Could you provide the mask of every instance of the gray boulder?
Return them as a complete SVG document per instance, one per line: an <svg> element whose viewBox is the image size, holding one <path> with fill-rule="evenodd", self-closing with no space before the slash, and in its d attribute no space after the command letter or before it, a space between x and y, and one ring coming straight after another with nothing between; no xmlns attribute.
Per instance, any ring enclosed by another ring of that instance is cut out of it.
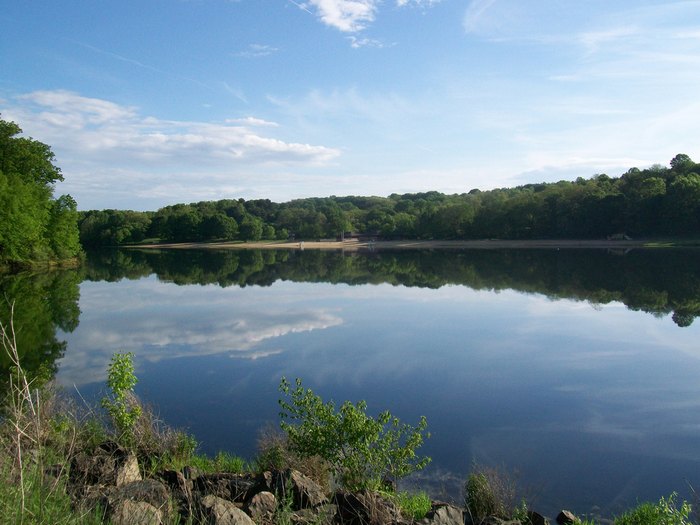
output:
<svg viewBox="0 0 700 525"><path fill-rule="evenodd" d="M263 523L270 523L274 516L277 506L277 499L271 492L263 491L252 497L246 505L245 509L249 516L259 525Z"/></svg>
<svg viewBox="0 0 700 525"><path fill-rule="evenodd" d="M231 502L213 495L207 495L201 501L201 513L205 520L205 523L212 525L255 525L252 519L244 512Z"/></svg>
<svg viewBox="0 0 700 525"><path fill-rule="evenodd" d="M419 521L418 523L422 525L464 525L465 522L463 509L447 504L438 504L433 506L426 516L426 517Z"/></svg>
<svg viewBox="0 0 700 525"><path fill-rule="evenodd" d="M117 502L111 514L110 521L113 525L163 525L163 513L158 509L148 503L141 501L137 502L128 499Z"/></svg>

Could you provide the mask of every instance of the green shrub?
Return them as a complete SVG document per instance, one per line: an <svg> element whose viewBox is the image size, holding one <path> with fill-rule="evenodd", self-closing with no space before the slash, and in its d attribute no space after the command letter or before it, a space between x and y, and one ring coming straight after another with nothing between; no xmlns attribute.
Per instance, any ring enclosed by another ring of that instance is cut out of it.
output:
<svg viewBox="0 0 700 525"><path fill-rule="evenodd" d="M619 517L614 520L614 525L692 525L689 517L691 510L691 506L684 500L678 508L676 501L677 493L672 493L667 499L662 497L657 504L646 502L639 505L635 508Z"/></svg>
<svg viewBox="0 0 700 525"><path fill-rule="evenodd" d="M366 414L366 404L363 400L356 404L346 401L337 410L333 402L325 402L310 389L303 388L301 380L296 379L296 389L283 377L280 384L280 390L290 400L280 399L281 413L281 427L287 434L290 449L303 457L319 456L328 462L331 473L345 488L352 490L381 488L386 482L390 483L426 466L431 458L417 456L415 451L429 435L426 431L427 423L423 416L416 427L401 423L386 410L374 418Z"/></svg>
<svg viewBox="0 0 700 525"><path fill-rule="evenodd" d="M114 425L118 441L128 445L132 444L135 424L142 412L141 408L135 400L133 390L137 380L134 372L133 353L129 352L125 354L115 353L112 357L108 370L107 384L111 391L111 395L102 398L102 405L107 411L111 418Z"/></svg>

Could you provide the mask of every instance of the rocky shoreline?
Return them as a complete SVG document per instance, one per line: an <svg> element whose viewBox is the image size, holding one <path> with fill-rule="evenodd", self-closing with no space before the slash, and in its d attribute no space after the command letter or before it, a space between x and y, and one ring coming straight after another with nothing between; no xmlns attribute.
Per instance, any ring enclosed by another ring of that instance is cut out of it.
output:
<svg viewBox="0 0 700 525"><path fill-rule="evenodd" d="M351 492L336 490L329 493L311 479L298 471L290 469L265 471L259 474L205 473L194 467L186 466L178 470L168 469L155 472L143 478L138 458L133 453L114 442L103 442L92 454L79 453L71 460L67 489L77 508L89 512L100 509L106 521L115 525L152 525L174 523L225 525L268 525L279 524L322 525L344 524L357 525L411 525L548 525L551 521L535 512L528 512L526 520L507 520L496 516L472 517L467 509L443 502L433 501L426 516L418 520L403 515L396 503L385 494L367 491ZM562 511L555 520L558 525L578 523L578 519L568 511ZM599 524L608 523L600 519Z"/></svg>

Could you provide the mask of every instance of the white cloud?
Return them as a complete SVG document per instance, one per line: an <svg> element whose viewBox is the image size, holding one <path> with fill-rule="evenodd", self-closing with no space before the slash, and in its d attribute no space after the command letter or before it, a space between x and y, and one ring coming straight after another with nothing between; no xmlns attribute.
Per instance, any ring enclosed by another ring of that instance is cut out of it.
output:
<svg viewBox="0 0 700 525"><path fill-rule="evenodd" d="M319 17L323 23L344 32L357 32L366 28L368 24L374 22L381 0L311 0L301 3L289 0L300 8ZM400 8L410 6L414 7L429 8L441 2L443 0L396 0L396 6ZM359 41L352 41L352 47L363 47L369 44L376 46L377 41L369 39L363 39Z"/></svg>
<svg viewBox="0 0 700 525"><path fill-rule="evenodd" d="M68 91L39 91L17 97L20 104L5 111L6 115L13 116L27 128L58 149L85 157L104 159L112 157L121 159L122 163L167 163L178 164L184 161L208 164L217 160L246 162L299 163L324 164L339 154L335 149L307 144L288 142L251 131L250 125L274 127L273 123L250 117L239 123L211 123L191 121L169 121L140 115L135 108L125 108L111 102L81 96Z"/></svg>
<svg viewBox="0 0 700 525"><path fill-rule="evenodd" d="M311 0L303 4L296 4L307 10L315 9L317 15L323 23L344 32L356 32L365 28L367 24L374 21L379 2L378 0Z"/></svg>
<svg viewBox="0 0 700 525"><path fill-rule="evenodd" d="M269 134L281 131L279 124L251 116L215 123L206 122L165 120L142 115L137 108L123 106L109 101L86 97L67 91L36 91L7 101L2 118L17 121L27 134L51 146L68 180L60 190L70 192L80 201L84 191L93 197L101 193L103 198L112 198L122 193L158 195L158 188L183 189L179 201L197 192L202 192L212 197L219 195L222 187L240 187L236 179L259 180L261 168L293 166L298 168L325 166L339 156L340 150L323 146L288 141Z"/></svg>

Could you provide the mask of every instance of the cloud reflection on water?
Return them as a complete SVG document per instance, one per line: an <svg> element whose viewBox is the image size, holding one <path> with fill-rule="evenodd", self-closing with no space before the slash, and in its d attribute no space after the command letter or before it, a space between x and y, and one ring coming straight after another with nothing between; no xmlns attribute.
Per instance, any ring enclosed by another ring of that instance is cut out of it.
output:
<svg viewBox="0 0 700 525"><path fill-rule="evenodd" d="M181 287L147 279L139 281L122 283L118 288L106 283L83 283L81 306L84 312L80 327L72 334L65 335L71 349L60 363L59 381L64 384L80 385L104 380L106 367L114 352L134 352L139 359L155 362L165 359L223 354L238 358L257 359L283 352L283 347L270 348L270 344L282 344L278 341L291 334L327 329L342 324L343 320L336 311L326 308L296 305L293 310L284 305L289 302L280 296L274 303L256 300L248 290L213 286L199 287Z"/></svg>

